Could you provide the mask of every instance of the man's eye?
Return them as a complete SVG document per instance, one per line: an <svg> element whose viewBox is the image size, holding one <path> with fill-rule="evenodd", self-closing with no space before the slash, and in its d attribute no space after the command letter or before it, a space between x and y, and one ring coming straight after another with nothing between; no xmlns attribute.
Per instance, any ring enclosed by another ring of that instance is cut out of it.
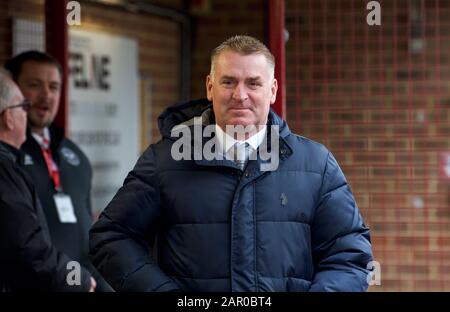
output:
<svg viewBox="0 0 450 312"><path fill-rule="evenodd" d="M262 83L256 82L250 82L249 84L251 88L256 88L262 85L260 84Z"/></svg>

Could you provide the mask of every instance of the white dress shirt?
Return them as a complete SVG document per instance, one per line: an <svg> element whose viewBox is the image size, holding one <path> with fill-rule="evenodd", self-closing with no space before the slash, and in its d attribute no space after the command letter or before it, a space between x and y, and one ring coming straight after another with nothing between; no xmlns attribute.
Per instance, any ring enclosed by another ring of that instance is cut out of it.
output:
<svg viewBox="0 0 450 312"><path fill-rule="evenodd" d="M33 137L43 149L48 149L49 147L51 138L50 137L50 133L48 127L45 127L43 131L43 136L40 135L36 133L32 132L31 133Z"/></svg>
<svg viewBox="0 0 450 312"><path fill-rule="evenodd" d="M217 142L217 146L218 150L222 152L222 154L226 159L231 160L236 162L247 161L251 155L256 156L255 152L260 145L263 141L265 137L267 129L267 126L264 125L258 132L247 139L242 141L235 139L224 131L222 129L219 125L216 124L215 127ZM252 157L251 159L256 159L256 157L254 158Z"/></svg>

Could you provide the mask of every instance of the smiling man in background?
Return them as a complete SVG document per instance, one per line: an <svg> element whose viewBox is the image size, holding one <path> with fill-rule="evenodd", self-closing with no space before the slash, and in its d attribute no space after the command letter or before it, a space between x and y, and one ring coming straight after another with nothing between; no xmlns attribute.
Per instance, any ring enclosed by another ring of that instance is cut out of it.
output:
<svg viewBox="0 0 450 312"><path fill-rule="evenodd" d="M28 51L17 55L8 61L5 66L9 71L25 97L32 105L28 113L28 122L27 139L20 149L25 153L24 168L34 181L47 219L52 240L57 248L79 262L91 272L98 284L97 291L109 290L110 288L99 275L88 259L88 232L92 224L91 203L90 195L91 191L92 170L89 160L74 142L64 136L63 129L56 127L53 123L59 108L62 83L62 70L60 64L51 56L45 53L37 51Z"/></svg>

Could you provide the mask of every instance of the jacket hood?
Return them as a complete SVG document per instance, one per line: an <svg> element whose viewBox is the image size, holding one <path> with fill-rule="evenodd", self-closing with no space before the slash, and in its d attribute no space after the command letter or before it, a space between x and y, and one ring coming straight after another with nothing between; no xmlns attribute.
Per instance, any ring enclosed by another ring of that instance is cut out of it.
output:
<svg viewBox="0 0 450 312"><path fill-rule="evenodd" d="M158 120L158 124L159 130L163 138L170 138L173 127L190 120L197 116L201 116L204 111L209 108L212 108L212 103L206 99L200 99L191 101L179 103L169 107L159 116Z"/></svg>
<svg viewBox="0 0 450 312"><path fill-rule="evenodd" d="M212 102L211 102L205 98L201 99L179 103L167 108L158 118L158 127L163 138L170 138L172 129L176 126L186 122L195 117L200 117L206 110L211 109L212 113ZM279 125L280 137L285 138L290 132L287 123L270 108L269 115L269 119L268 123L271 125ZM210 123L214 123L214 114L210 113L211 117Z"/></svg>

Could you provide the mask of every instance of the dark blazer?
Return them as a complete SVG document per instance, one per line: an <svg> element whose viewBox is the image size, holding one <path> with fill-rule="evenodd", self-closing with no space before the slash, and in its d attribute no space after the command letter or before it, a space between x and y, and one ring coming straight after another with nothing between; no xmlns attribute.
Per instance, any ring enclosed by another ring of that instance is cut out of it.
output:
<svg viewBox="0 0 450 312"><path fill-rule="evenodd" d="M88 258L88 233L92 223L91 200L91 192L92 170L89 160L76 144L69 139L65 138L62 130L52 125L49 129L50 131L52 156L59 169L62 188L64 193L70 195L77 221L76 223L64 223L60 222L53 197L56 192L50 176L39 144L28 129L26 142L20 147L25 156L23 167L35 183L37 192L41 201L48 225L52 242L60 250L89 270L97 281L97 291L107 291L111 289L98 273Z"/></svg>
<svg viewBox="0 0 450 312"><path fill-rule="evenodd" d="M90 273L81 267L80 285L70 285L67 281L67 275L72 272L73 266L67 264L73 260L56 248L51 241L46 220L32 180L28 176L18 164L22 158L19 150L0 141L0 288L4 291L88 291L90 287Z"/></svg>

